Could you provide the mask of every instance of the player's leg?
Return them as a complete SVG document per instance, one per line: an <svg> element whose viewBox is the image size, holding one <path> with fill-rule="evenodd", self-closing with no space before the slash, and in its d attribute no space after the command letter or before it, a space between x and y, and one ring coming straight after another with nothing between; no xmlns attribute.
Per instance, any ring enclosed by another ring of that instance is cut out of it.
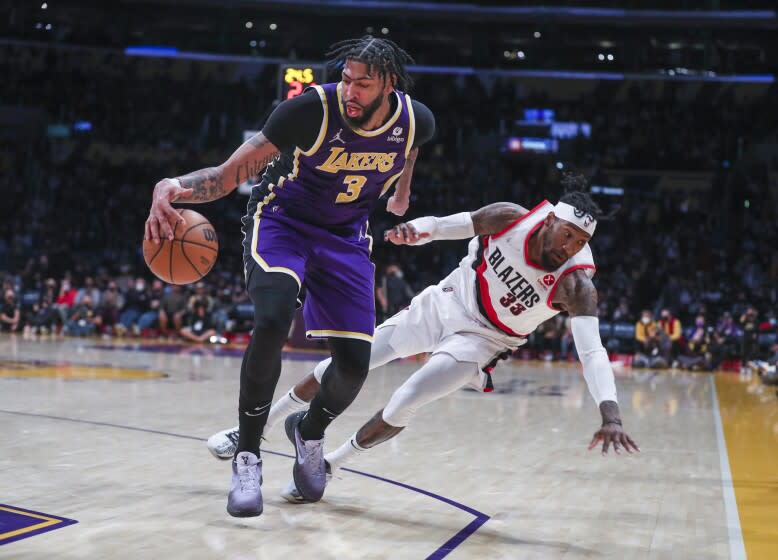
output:
<svg viewBox="0 0 778 560"><path fill-rule="evenodd" d="M360 453L394 437L406 427L420 408L451 393L476 380L479 376L479 366L476 362L460 361L448 354L440 353L433 355L427 363L418 370L395 391L387 405L379 411L339 448L324 457L335 470Z"/></svg>
<svg viewBox="0 0 778 560"><path fill-rule="evenodd" d="M332 358L327 358L317 364L312 372L308 374L274 403L271 407L264 430L264 435L268 433L277 423L293 413L307 409L310 402L319 390L322 377L332 363ZM389 342L397 325L392 324L379 326L376 330L375 338L371 350L369 369L377 368L395 359L406 356L398 353ZM216 433L209 437L207 444L208 449L217 459L230 459L234 456L239 436L239 426L235 426Z"/></svg>
<svg viewBox="0 0 778 560"><path fill-rule="evenodd" d="M455 328L457 321L452 311L457 304L450 291L446 291L440 286L431 286L413 298L409 307L386 320L383 324L376 328L371 353L369 366L371 370L397 358L410 356L434 350L449 329ZM315 366L312 376L311 373L272 405L265 428L264 435L280 420L293 413L307 409L309 403L318 390L323 375L333 360L328 358ZM239 427L235 426L213 434L208 440L207 445L210 452L217 458L228 459L233 457L238 439Z"/></svg>
<svg viewBox="0 0 778 560"><path fill-rule="evenodd" d="M317 364L312 372L307 375L274 404L271 408L266 426L265 434L279 421L286 418L290 414L307 408L309 404L318 391L325 372L332 367L333 358L327 358ZM390 341L396 325L385 325L377 328L374 341L371 348L369 364L369 371L381 366L395 359L408 356L396 351Z"/></svg>
<svg viewBox="0 0 778 560"><path fill-rule="evenodd" d="M276 272L266 272L256 265L248 278L248 291L254 306L254 330L243 357L241 368L239 402L239 433L233 463L233 479L228 501L228 512L234 516L257 516L262 512L261 485L261 462L259 451L260 435L263 431L281 369L281 353L289 331L295 309L298 287L294 279L287 274Z"/></svg>
<svg viewBox="0 0 778 560"><path fill-rule="evenodd" d="M421 407L449 394L479 378L479 367L477 363L457 361L452 355L439 353L432 356L429 361L397 389L384 409L380 410L351 437L336 450L325 455L326 467L326 483L330 480L333 473L369 449L394 437L402 431ZM280 494L288 501L294 503L308 503L312 501L308 499L297 489L296 482L292 479Z"/></svg>
<svg viewBox="0 0 778 560"><path fill-rule="evenodd" d="M272 214L261 218L261 207L254 215L252 227L244 222L246 237L244 241L244 270L248 295L252 301L254 328L241 365L239 400L238 404L239 432L235 457L232 462L232 482L226 510L233 516L255 516L261 514L263 507L261 490L262 476L262 461L259 455L260 436L266 422L274 391L280 374L282 350L287 338L295 311L299 290L304 278L307 243L293 223Z"/></svg>

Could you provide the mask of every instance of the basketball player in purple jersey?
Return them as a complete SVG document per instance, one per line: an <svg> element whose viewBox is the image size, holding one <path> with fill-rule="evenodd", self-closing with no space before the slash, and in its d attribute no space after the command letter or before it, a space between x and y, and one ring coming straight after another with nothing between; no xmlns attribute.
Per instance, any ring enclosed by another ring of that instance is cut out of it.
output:
<svg viewBox="0 0 778 560"><path fill-rule="evenodd" d="M401 216L408 207L412 169L419 148L434 132L434 117L427 107L403 93L412 84L404 66L413 60L392 41L366 36L333 44L330 64L342 70L341 82L311 87L302 95L279 104L259 134L247 141L223 164L157 183L144 237L158 242L161 236L172 239L172 225L182 221L171 202L207 202L224 196L265 168L261 182L253 187L244 222L244 270L248 292L254 305L254 329L241 366L239 405L240 436L232 463L232 480L227 509L232 516L260 516L263 506L261 490L262 472L259 443L280 373L282 347L286 341L302 285L307 293L303 313L308 337L328 337L332 360L306 416L292 415L287 420L287 432L297 455L292 475L299 491L310 501L320 500L325 488L324 430L356 397L367 375L375 325L374 268L370 258L371 241L367 221L380 196L394 186L396 191L386 208Z"/></svg>

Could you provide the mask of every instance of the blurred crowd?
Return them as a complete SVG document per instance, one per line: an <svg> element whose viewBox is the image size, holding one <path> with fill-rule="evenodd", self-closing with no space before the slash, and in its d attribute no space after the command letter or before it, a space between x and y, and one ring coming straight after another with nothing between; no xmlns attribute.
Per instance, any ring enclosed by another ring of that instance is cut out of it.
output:
<svg viewBox="0 0 778 560"><path fill-rule="evenodd" d="M661 189L657 183L644 187L639 176L622 196L596 198L605 211L621 208L612 221L601 224L591 245L596 259L602 336L611 352L633 356L635 365L712 369L731 362L776 361L776 312L778 308L778 160L759 161L748 148L776 131L774 87L748 96L732 87L706 83L690 92L668 83L660 96L651 91L657 84L602 82L578 97L556 98L519 80L482 80L475 76L417 75L414 94L435 112L437 136L423 148L414 173L411 208L402 220L428 214L444 215L507 199L531 208L542 199L557 200L560 164L545 156L514 158L499 152L506 133L525 107L552 107L560 120L591 123L591 137L568 146L568 160L595 181L611 168L707 173L707 189ZM155 181L221 162L242 141L243 130L259 130L276 97L276 66L246 68L236 63L127 57L118 52L51 49L0 45L0 70L13 77L0 92L0 108L11 134L0 135L0 186L5 200L0 212L0 277L4 289L0 328L31 334L56 332L76 336L173 336L218 343L250 330L251 307L242 288L240 221L247 199L236 193L200 208L221 235L218 265L201 283L184 287L166 285L153 278L143 264L140 243ZM448 274L465 254L466 242L441 242L413 249L385 245L381 233L402 219L379 210L371 219L377 268L376 298L379 321L403 308L414 294ZM546 359L573 359L574 350L568 321L563 315L541 326L524 352ZM66 125L67 133L50 129L56 123Z"/></svg>

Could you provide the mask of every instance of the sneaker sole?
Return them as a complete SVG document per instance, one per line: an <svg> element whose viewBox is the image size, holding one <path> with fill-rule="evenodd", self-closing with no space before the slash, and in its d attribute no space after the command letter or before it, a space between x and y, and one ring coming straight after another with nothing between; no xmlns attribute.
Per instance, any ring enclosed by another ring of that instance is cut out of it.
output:
<svg viewBox="0 0 778 560"><path fill-rule="evenodd" d="M217 451L210 446L211 445L206 444L209 451L215 458L224 461L232 459L234 456L234 452L228 455L224 456L220 455Z"/></svg>
<svg viewBox="0 0 778 560"><path fill-rule="evenodd" d="M234 512L227 508L227 512L228 512L230 516L235 517L241 518L250 517L255 517L260 516L263 512L263 507L257 512L252 511L250 512L242 512L238 511Z"/></svg>

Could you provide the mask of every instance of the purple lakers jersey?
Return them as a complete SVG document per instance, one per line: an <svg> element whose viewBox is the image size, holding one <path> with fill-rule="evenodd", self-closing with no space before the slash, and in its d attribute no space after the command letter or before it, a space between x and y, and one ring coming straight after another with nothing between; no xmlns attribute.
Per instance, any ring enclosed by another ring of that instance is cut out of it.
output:
<svg viewBox="0 0 778 560"><path fill-rule="evenodd" d="M344 116L339 83L314 86L323 106L323 117L315 143L305 152L299 146L289 153L285 153L267 169L260 184L254 187L249 205L249 215L282 209L285 214L314 225L333 229L362 227L381 195L389 190L402 173L406 158L414 142L414 116L410 97L402 92L390 93L397 100L388 121L379 129L367 131L352 127Z"/></svg>

